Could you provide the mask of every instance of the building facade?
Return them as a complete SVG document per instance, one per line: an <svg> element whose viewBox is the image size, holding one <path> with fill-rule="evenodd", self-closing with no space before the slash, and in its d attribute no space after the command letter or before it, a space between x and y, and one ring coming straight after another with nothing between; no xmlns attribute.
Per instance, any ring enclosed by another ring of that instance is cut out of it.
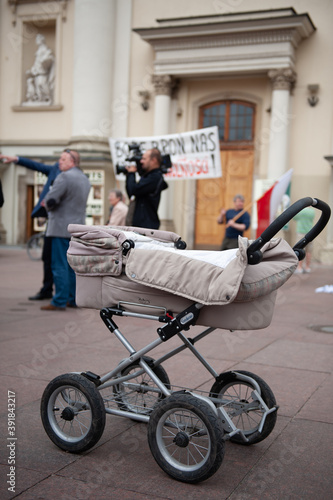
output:
<svg viewBox="0 0 333 500"><path fill-rule="evenodd" d="M191 248L219 248L224 229L216 223L221 206L230 206L235 193L244 193L247 204L251 204L286 171L292 168L291 201L307 196L317 197L333 205L333 38L331 34L333 0L268 0L263 4L257 0L214 0L207 2L196 0L67 0L59 1L0 0L1 69L0 74L0 149L2 154L24 156L46 163L54 163L66 146L81 152L81 165L93 183L87 210L87 222L102 225L108 218L107 192L116 185L123 189L124 183L115 179L108 141L109 137L130 137L172 134L218 124L219 130L222 177L215 179L170 181L168 190L163 193L160 212L163 227L180 233ZM31 222L30 213L42 179L32 172L14 164L0 164L0 173L6 202L0 211L1 244L22 244L36 228ZM319 262L333 263L333 221L315 242L314 256ZM291 243L296 242L293 222L283 236ZM254 237L256 218L254 209L251 228L246 236Z"/></svg>

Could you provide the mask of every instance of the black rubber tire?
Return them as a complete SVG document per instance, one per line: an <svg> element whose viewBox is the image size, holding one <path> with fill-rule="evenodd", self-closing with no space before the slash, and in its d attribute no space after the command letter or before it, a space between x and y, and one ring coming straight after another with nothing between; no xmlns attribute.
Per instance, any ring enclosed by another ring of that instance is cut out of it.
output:
<svg viewBox="0 0 333 500"><path fill-rule="evenodd" d="M222 396L226 391L232 387L233 396L235 401L242 401L235 396L245 388L252 388L254 386L237 378L237 373L245 375L254 379L260 387L260 395L263 400L269 409L276 406L276 401L272 391L265 381L255 374L247 371L238 370L234 372L227 372L220 375L219 378L213 385L210 392L210 397ZM256 410L251 410L251 412L246 412L235 418L234 423L237 427L243 430L248 442L244 441L241 436L237 435L233 436L229 441L247 446L257 443L265 439L272 431L276 423L277 417L277 410L267 415L261 434L258 430L258 425L247 429L242 427L246 427L246 419L253 426L252 422L256 417L260 422L260 411ZM249 396L248 389L245 389L247 397ZM223 408L228 412L228 405ZM232 414L228 414L232 419ZM243 386L241 390L240 386Z"/></svg>
<svg viewBox="0 0 333 500"><path fill-rule="evenodd" d="M170 476L177 480L188 483L197 483L205 480L212 476L219 468L224 458L225 447L222 424L214 410L207 402L183 391L174 393L160 402L151 414L148 427L148 440L151 452L158 465Z"/></svg>
<svg viewBox="0 0 333 500"><path fill-rule="evenodd" d="M42 422L45 430L49 437L60 449L73 453L79 453L87 450L91 448L98 442L102 435L104 430L106 416L104 404L100 394L94 383L82 375L69 373L57 377L49 383L44 392L42 397L40 410Z"/></svg>
<svg viewBox="0 0 333 500"><path fill-rule="evenodd" d="M154 393L145 393L141 391L132 391L124 392L124 388L121 384L113 387L114 396L118 406L121 410L144 415L149 415L153 409L165 396L162 392ZM167 388L170 389L170 380L164 368L160 365L153 367L154 359L144 355L143 360L150 366L154 373ZM122 376L128 375L132 371L134 372L142 368L141 367L138 359L119 373ZM143 379L137 382L144 384L148 387L150 385L155 388L157 387L146 372L139 376Z"/></svg>

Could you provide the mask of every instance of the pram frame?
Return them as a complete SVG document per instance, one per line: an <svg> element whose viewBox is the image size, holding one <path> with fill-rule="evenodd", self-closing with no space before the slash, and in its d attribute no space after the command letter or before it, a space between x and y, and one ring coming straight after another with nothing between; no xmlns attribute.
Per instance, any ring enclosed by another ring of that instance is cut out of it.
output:
<svg viewBox="0 0 333 500"><path fill-rule="evenodd" d="M143 319L154 320L160 322L166 322L167 317L128 312L121 309L122 303L120 302L117 308L103 308L100 313L102 319L110 331L114 333L118 339L129 352L130 356L122 361L115 369L99 378L98 387L100 390L117 385L132 379L144 372L146 372L159 388L165 397L169 397L172 393L155 374L142 357L149 352L160 345L164 341L161 337L157 339L138 351L131 345L120 331L115 323L112 319L113 315L132 317ZM165 354L153 362L155 368L180 352L188 348L215 379L220 375L214 369L194 346L194 344L216 330L215 328L208 328L191 339L187 338L181 331L176 332L183 344ZM238 433L245 443L249 442L243 431L235 426L223 407L225 401L220 398L208 397L204 401L212 401L216 404L222 405L217 409L220 413L224 431L225 431L224 440L228 440ZM267 415L278 410L277 406L269 409L260 396L261 391L259 385L253 378L245 376L235 371L232 373L237 373L240 380L246 381L250 383L254 386L254 394L261 407L264 411L258 430L261 434ZM125 411L106 408L106 413L133 418L131 419L149 423L149 416L133 414ZM120 372L138 360L142 370L134 373L130 376L116 377ZM142 390L141 386L137 385L135 390ZM183 329L189 329L189 326L185 325ZM183 311L182 315L187 313L187 311ZM143 308L147 306L141 305ZM150 310L152 306L148 306ZM88 376L84 372L83 375ZM136 385L131 384L132 387Z"/></svg>
<svg viewBox="0 0 333 500"><path fill-rule="evenodd" d="M239 370L218 374L194 345L217 328L210 327L190 338L183 333L196 324L202 304L194 303L185 310L173 317L162 307L155 308L165 313L152 315L152 306L119 302L117 306L103 308L100 312L102 320L129 353L114 369L101 376L88 371L78 372L61 375L49 383L44 392L41 402L41 416L44 427L51 440L61 449L72 452L86 451L95 445L103 434L106 414L121 416L148 424L148 440L151 451L158 465L170 476L181 481L193 483L207 479L217 471L224 457L224 441L229 439L240 444L254 444L266 438L274 428L278 407L271 389L257 375ZM311 198L304 198L294 204L278 217L247 250L248 264L256 266L262 259L261 248L292 218L305 207L312 206L322 211L320 219L307 235L292 247L299 261L305 257L304 247L322 231L330 217L330 208L325 202ZM173 390L162 363L188 348L216 381L207 396L197 389L187 389ZM165 324L157 329L158 338L138 350L127 340L114 321L114 316L130 317L155 321ZM119 394L120 386L127 387L145 395L151 392L158 396L152 408L145 405L133 411ZM154 360L145 355L176 335L182 344ZM247 429L237 425L232 419L240 416L240 421L251 412L260 414L260 422L254 419L255 427ZM246 387L246 397L239 395L228 400L228 389L235 386ZM134 305L144 311L146 306L151 313L126 311L125 305ZM163 433L166 429L174 438L172 443L167 445ZM146 375L155 386L143 382L137 383L136 378ZM113 389L113 398L102 396L102 390ZM124 244L124 253L134 246L127 240ZM91 423L79 422L81 415L85 418L88 413ZM204 438L209 444L197 445L196 439ZM186 451L193 442L195 452ZM179 451L170 453L170 445ZM110 407L109 403L115 403L118 408ZM182 450L188 453L183 460ZM196 452L198 457L192 457Z"/></svg>

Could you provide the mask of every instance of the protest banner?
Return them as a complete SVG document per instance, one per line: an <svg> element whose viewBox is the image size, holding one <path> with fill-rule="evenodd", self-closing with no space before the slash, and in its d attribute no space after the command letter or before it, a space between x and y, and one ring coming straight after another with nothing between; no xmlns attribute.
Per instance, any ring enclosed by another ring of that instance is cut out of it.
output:
<svg viewBox="0 0 333 500"><path fill-rule="evenodd" d="M162 155L170 154L172 166L169 172L164 177L169 180L178 179L205 179L221 177L222 173L220 158L218 127L214 126L201 129L189 132L159 136L141 137L117 138L117 139L110 138L109 141L114 169L116 174L116 165L125 163L130 153L129 149L129 145L133 143L139 144L142 151L154 148L158 148ZM116 176L121 179L121 174Z"/></svg>

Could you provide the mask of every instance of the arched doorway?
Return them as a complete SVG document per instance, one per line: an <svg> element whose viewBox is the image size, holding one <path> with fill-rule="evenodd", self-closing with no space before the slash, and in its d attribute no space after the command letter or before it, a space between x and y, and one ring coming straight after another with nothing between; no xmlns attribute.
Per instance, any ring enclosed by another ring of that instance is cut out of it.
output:
<svg viewBox="0 0 333 500"><path fill-rule="evenodd" d="M222 171L222 178L198 180L196 184L195 247L196 248L205 248L218 249L223 238L225 229L222 225L217 225L217 218L222 207L229 208L233 206L233 196L239 192L245 196L245 206L251 202L253 177L254 157L255 104L246 101L234 100L224 100L207 104L200 108L199 119L199 127L202 128L217 125L219 129L220 148Z"/></svg>

